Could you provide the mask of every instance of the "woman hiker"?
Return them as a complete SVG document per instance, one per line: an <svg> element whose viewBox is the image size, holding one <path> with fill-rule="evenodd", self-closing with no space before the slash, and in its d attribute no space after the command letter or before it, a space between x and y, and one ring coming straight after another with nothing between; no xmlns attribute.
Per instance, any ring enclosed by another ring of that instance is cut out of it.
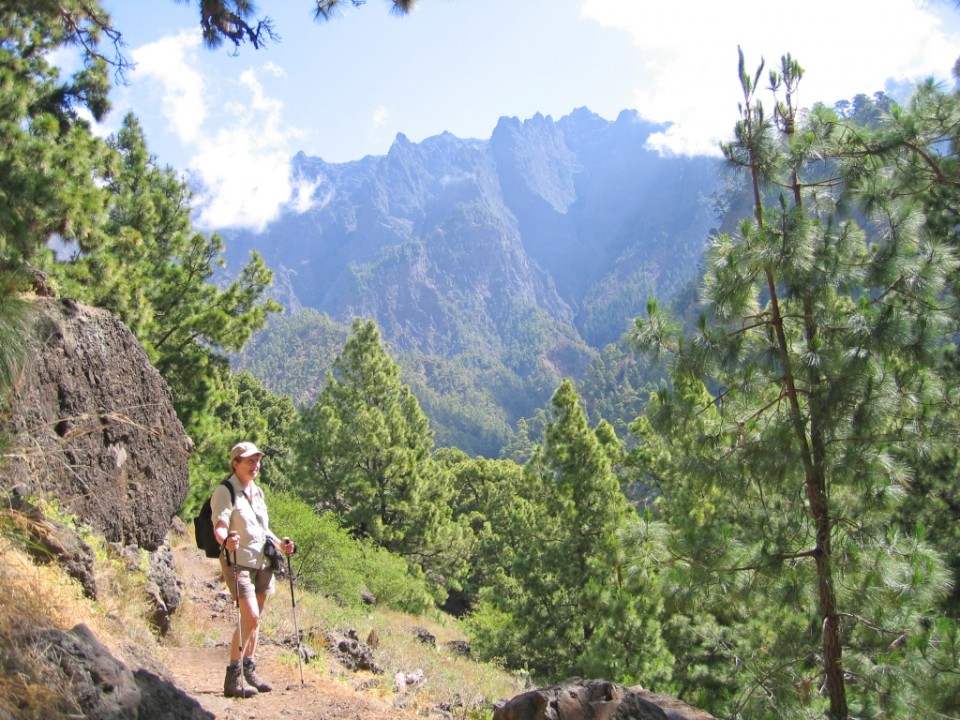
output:
<svg viewBox="0 0 960 720"><path fill-rule="evenodd" d="M224 684L224 695L228 697L250 697L273 688L258 676L254 657L257 649L259 625L267 597L274 593L274 574L267 547L269 542L288 556L295 551L295 544L288 538L280 539L270 531L268 513L263 493L254 481L260 470L260 462L263 454L252 442L240 442L231 449L229 456L233 474L227 479L232 486L234 503L229 489L223 484L218 485L211 498L212 517L216 539L225 551L220 556L224 580L234 600L239 605L240 625L234 632ZM240 648L241 630L243 643Z"/></svg>

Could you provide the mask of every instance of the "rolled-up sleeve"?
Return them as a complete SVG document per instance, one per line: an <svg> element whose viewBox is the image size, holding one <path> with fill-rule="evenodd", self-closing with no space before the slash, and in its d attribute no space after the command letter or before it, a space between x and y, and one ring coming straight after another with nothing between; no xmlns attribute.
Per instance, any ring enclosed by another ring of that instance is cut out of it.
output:
<svg viewBox="0 0 960 720"><path fill-rule="evenodd" d="M212 520L214 528L221 519L229 528L230 519L233 509L233 505L231 501L229 489L220 483L214 491L211 497L211 502Z"/></svg>

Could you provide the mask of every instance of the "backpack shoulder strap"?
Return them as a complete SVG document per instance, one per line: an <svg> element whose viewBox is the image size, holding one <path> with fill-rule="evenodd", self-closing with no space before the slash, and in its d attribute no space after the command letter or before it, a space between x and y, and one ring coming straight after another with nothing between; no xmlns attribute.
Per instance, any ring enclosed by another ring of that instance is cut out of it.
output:
<svg viewBox="0 0 960 720"><path fill-rule="evenodd" d="M231 505L235 505L236 501L235 491L232 484L229 480L229 476L223 480L222 480L221 484L227 487L229 492L231 501Z"/></svg>

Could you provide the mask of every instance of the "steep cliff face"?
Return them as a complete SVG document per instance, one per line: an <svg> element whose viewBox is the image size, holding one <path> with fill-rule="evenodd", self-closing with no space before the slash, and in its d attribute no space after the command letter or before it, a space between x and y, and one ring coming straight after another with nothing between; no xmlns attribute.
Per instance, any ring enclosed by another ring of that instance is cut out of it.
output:
<svg viewBox="0 0 960 720"><path fill-rule="evenodd" d="M356 316L374 319L402 364L442 444L454 444L470 452L498 455L502 441L518 418L533 416L565 376L580 380L600 349L619 340L653 295L666 303L692 280L714 219L709 198L719 184L715 160L662 156L645 147L650 134L663 129L625 111L612 123L583 108L557 121L539 114L528 120L501 118L489 140L461 139L446 133L415 143L399 134L387 155L336 165L300 154L293 160L298 192L283 213L261 233L225 233L228 267L237 268L256 249L284 281L276 297L289 308L309 307L348 327ZM236 364L257 374L271 390L291 390L284 368L316 363L312 357L276 364L290 348L271 350L271 327ZM307 397L323 379L323 367L292 392ZM290 335L281 328L276 341Z"/></svg>
<svg viewBox="0 0 960 720"><path fill-rule="evenodd" d="M189 486L188 459L193 445L175 414L168 388L129 329L107 312L67 302L37 298L32 336L28 340L28 363L12 394L10 415L3 420L3 429L12 439L3 480L8 489L18 484L29 492L53 497L109 540L153 550L163 543L174 515L178 512Z"/></svg>
<svg viewBox="0 0 960 720"><path fill-rule="evenodd" d="M481 144L461 141L446 134L415 145L400 137L367 184L353 196L363 210L361 220L337 255L347 263L324 290L319 307L346 323L355 316L375 317L384 334L395 347L450 357L472 347L481 347L496 355L501 342L502 326L498 319L518 306L548 308L551 315L572 321L572 312L559 297L548 276L525 254L516 224L503 204L493 163ZM329 260L322 252L311 256L319 263Z"/></svg>
<svg viewBox="0 0 960 720"><path fill-rule="evenodd" d="M415 143L400 134L387 155L339 165L300 155L293 161L300 190L295 201L262 234L227 233L227 258L236 265L254 248L288 280L284 296L348 324L356 314L375 318L393 346L451 357L476 344L498 355L521 312L532 309L567 329L558 333L597 348L618 337L646 304L646 293L632 305L611 301L611 287L642 275L644 288L666 300L692 277L714 219L707 199L718 183L714 160L662 156L645 148L647 138L661 127L642 121L635 112L624 112L612 123L582 108L558 121L538 114L527 121L503 117L488 141L461 139L446 133Z"/></svg>

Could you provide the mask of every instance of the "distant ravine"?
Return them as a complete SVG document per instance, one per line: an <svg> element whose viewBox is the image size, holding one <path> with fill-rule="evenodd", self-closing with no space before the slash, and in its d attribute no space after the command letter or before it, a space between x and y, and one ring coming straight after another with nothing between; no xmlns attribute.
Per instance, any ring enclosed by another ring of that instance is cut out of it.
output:
<svg viewBox="0 0 960 720"><path fill-rule="evenodd" d="M261 232L225 232L227 268L238 268L255 249L278 276L274 294L290 310L311 308L346 326L356 317L373 318L395 353L409 355L405 367L415 367L422 357L476 368L476 356L497 364L520 384L524 398L511 408L492 397L506 425L537 410L563 377L581 378L599 349L618 340L652 295L667 303L693 279L710 230L716 225L711 197L719 186L716 159L664 156L646 148L648 136L664 128L642 120L635 111L625 111L610 122L582 107L557 121L539 114L525 121L502 117L488 140L460 139L447 132L415 144L400 133L387 155L334 165L299 153L292 163L298 186L311 188L309 208L301 197ZM256 373L269 387L277 373L258 372L261 352L269 355L270 329L236 363ZM460 430L477 435L467 418L442 418L426 407L432 421L462 423ZM481 392L494 396L493 378L473 378Z"/></svg>

